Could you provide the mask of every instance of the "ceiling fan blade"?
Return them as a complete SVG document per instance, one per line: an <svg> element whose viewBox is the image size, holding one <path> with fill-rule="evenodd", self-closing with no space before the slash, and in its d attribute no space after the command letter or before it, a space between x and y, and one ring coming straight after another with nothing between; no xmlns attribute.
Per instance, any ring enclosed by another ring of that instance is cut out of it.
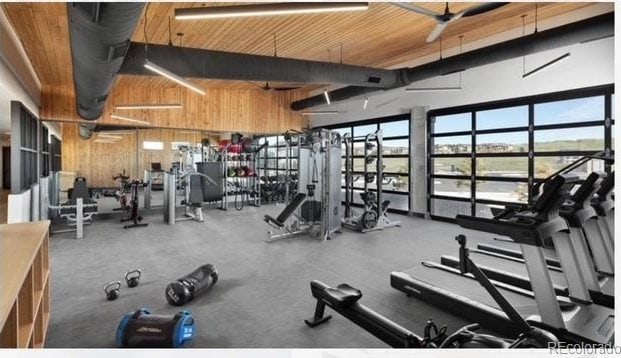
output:
<svg viewBox="0 0 621 358"><path fill-rule="evenodd" d="M410 11L437 19L441 14L436 13L432 11L418 6L400 2L391 2L392 5L399 7L406 10Z"/></svg>
<svg viewBox="0 0 621 358"><path fill-rule="evenodd" d="M496 9L508 4L508 2L491 2L489 3L485 3L481 5L475 6L467 9L463 11L463 17L468 17L477 15L485 13Z"/></svg>
<svg viewBox="0 0 621 358"><path fill-rule="evenodd" d="M430 43L435 41L442 33L450 21L446 21L448 22L439 22L434 29L429 35L427 38L427 43Z"/></svg>
<svg viewBox="0 0 621 358"><path fill-rule="evenodd" d="M277 88L272 88L273 90L278 91L286 91L293 90L301 88L302 87L275 87Z"/></svg>

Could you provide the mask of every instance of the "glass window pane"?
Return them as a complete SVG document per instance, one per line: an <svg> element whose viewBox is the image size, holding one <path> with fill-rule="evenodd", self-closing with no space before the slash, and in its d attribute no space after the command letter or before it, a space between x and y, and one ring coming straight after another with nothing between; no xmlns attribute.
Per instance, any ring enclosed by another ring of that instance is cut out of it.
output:
<svg viewBox="0 0 621 358"><path fill-rule="evenodd" d="M382 133L384 138L398 136L409 136L409 120L404 120L400 121L390 122L380 124L380 128L382 129Z"/></svg>
<svg viewBox="0 0 621 358"><path fill-rule="evenodd" d="M287 159L278 159L278 169L286 169L287 163Z"/></svg>
<svg viewBox="0 0 621 358"><path fill-rule="evenodd" d="M509 182L485 180L479 180L476 184L476 199L482 199L499 201L510 202L515 202L526 203L528 200L528 184L525 182Z"/></svg>
<svg viewBox="0 0 621 358"><path fill-rule="evenodd" d="M517 127L528 127L528 106L521 106L517 107L512 107L476 112L476 129L478 130Z"/></svg>
<svg viewBox="0 0 621 358"><path fill-rule="evenodd" d="M431 212L433 215L451 218L455 218L458 214L465 215L471 215L471 208L470 203L439 199L431 199Z"/></svg>
<svg viewBox="0 0 621 358"><path fill-rule="evenodd" d="M277 138L276 136L272 136L270 137L266 137L266 141L269 143L267 144L273 146L277 145Z"/></svg>
<svg viewBox="0 0 621 358"><path fill-rule="evenodd" d="M266 153L267 157L271 157L275 158L277 155L277 148L275 147L267 147L266 149Z"/></svg>
<svg viewBox="0 0 621 358"><path fill-rule="evenodd" d="M535 178L546 178L555 172L577 160L581 157L577 156L559 156L547 157L539 156L535 158L534 162ZM600 160L592 160L572 170L570 173L577 174L581 179L585 179L587 175L594 171L604 171L604 162Z"/></svg>
<svg viewBox="0 0 621 358"><path fill-rule="evenodd" d="M353 158L353 171L360 172L364 171L365 158ZM368 165L368 171L371 172L375 172L376 168L375 161L373 161L373 163Z"/></svg>
<svg viewBox="0 0 621 358"><path fill-rule="evenodd" d="M476 210L475 215L478 217L493 218L492 209L504 209L505 207L504 205L496 204L485 204L477 203L476 206Z"/></svg>
<svg viewBox="0 0 621 358"><path fill-rule="evenodd" d="M277 160L275 159L267 159L266 164L266 168L272 169L276 169L277 167Z"/></svg>
<svg viewBox="0 0 621 358"><path fill-rule="evenodd" d="M371 124L369 125L357 126L353 128L354 132L354 136L357 137L363 137L370 133L374 133L377 129L377 124Z"/></svg>
<svg viewBox="0 0 621 358"><path fill-rule="evenodd" d="M593 126L591 127L572 128L562 129L536 130L534 134L535 143L534 148L536 152L563 151L600 151L604 149L604 126Z"/></svg>
<svg viewBox="0 0 621 358"><path fill-rule="evenodd" d="M500 133L480 135L476 135L476 149L477 153L493 153L528 152L528 132L509 132L507 133Z"/></svg>
<svg viewBox="0 0 621 358"><path fill-rule="evenodd" d="M409 180L407 175L387 175L383 183L383 189L388 190L404 192L409 192L409 186L408 184Z"/></svg>
<svg viewBox="0 0 621 358"><path fill-rule="evenodd" d="M434 144L433 148L434 154L447 154L470 153L471 151L472 137L468 135L469 136L462 136L440 137L433 138Z"/></svg>
<svg viewBox="0 0 621 358"><path fill-rule="evenodd" d="M436 116L433 126L433 133L443 133L465 131L470 131L472 128L472 113L460 113L462 114L457 114L442 116Z"/></svg>
<svg viewBox="0 0 621 358"><path fill-rule="evenodd" d="M400 210L407 211L409 210L409 197L408 195L388 193L383 193L382 200L389 200L391 204L387 207L390 209Z"/></svg>
<svg viewBox="0 0 621 358"><path fill-rule="evenodd" d="M383 157L383 164L385 167L383 171L390 173L401 173L408 174L408 158L399 158ZM375 164L372 165L375 166Z"/></svg>
<svg viewBox="0 0 621 358"><path fill-rule="evenodd" d="M365 155L365 143L363 142L354 142L353 145L353 155ZM372 151L371 149L371 154L375 154L377 153L377 149L374 145Z"/></svg>
<svg viewBox="0 0 621 358"><path fill-rule="evenodd" d="M599 96L595 97L591 97L560 101L546 103L536 104L534 108L534 124L539 125L565 123L571 123L604 120L604 96Z"/></svg>
<svg viewBox="0 0 621 358"><path fill-rule="evenodd" d="M471 159L458 157L454 158L448 157L450 158L432 158L434 171L433 172L434 174L449 175L471 175Z"/></svg>
<svg viewBox="0 0 621 358"><path fill-rule="evenodd" d="M383 155L396 154L409 154L409 140L405 139L400 140L383 140Z"/></svg>
<svg viewBox="0 0 621 358"><path fill-rule="evenodd" d="M476 172L476 176L514 177L528 177L528 157L480 157L475 160L477 165Z"/></svg>
<svg viewBox="0 0 621 358"><path fill-rule="evenodd" d="M433 183L432 190L434 195L450 196L452 197L471 198L471 181L468 179L455 179L433 178Z"/></svg>

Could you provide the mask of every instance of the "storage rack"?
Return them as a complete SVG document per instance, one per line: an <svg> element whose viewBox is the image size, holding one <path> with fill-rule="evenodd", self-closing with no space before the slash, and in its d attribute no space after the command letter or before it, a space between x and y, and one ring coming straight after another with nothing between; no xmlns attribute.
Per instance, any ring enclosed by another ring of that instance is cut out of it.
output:
<svg viewBox="0 0 621 358"><path fill-rule="evenodd" d="M260 154L253 152L230 153L227 146L221 152L221 159L223 163L224 193L221 206L221 210L227 210L230 195L234 197L239 195L241 200L250 205L260 207L260 182L258 174L258 165ZM237 170L242 167L247 167L253 170L253 175L235 176L229 176L229 170ZM254 193L254 195L247 195L247 193ZM234 186L234 190L230 189Z"/></svg>
<svg viewBox="0 0 621 358"><path fill-rule="evenodd" d="M2 285L0 292L0 348L43 348L50 318L49 253L49 221L39 221L41 222L0 225L0 281Z"/></svg>

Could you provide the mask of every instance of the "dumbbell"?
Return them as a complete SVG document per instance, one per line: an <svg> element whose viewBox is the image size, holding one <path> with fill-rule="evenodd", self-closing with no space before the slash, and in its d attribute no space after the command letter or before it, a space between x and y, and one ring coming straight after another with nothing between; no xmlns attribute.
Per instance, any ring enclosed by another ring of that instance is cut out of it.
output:
<svg viewBox="0 0 621 358"><path fill-rule="evenodd" d="M142 271L138 268L133 270L127 271L125 275L124 276L128 287L132 288L138 286Z"/></svg>
<svg viewBox="0 0 621 358"><path fill-rule="evenodd" d="M107 300L110 301L116 300L119 296L120 294L121 282L119 281L113 281L106 284L103 289L106 295Z"/></svg>
<svg viewBox="0 0 621 358"><path fill-rule="evenodd" d="M168 285L165 292L167 301L172 305L181 306L193 300L197 296L205 292L218 281L218 274L216 268L210 264L206 264L199 267L189 274Z"/></svg>

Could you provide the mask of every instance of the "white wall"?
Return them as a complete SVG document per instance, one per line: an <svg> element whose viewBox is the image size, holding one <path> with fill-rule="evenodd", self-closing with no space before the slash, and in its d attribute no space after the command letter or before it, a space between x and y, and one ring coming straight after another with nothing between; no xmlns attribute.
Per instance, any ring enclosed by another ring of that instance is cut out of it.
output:
<svg viewBox="0 0 621 358"><path fill-rule="evenodd" d="M570 57L523 80L523 59L519 58L467 70L462 73L462 90L451 92L405 92L405 87L369 96L369 102L366 110L362 110L363 96L349 101L316 107L311 110L337 110L345 113L312 117L309 124L313 127L407 113L415 106L424 106L433 109L486 102L606 84L614 83L614 38L609 38L591 42L534 54L526 57L526 72L567 52L571 53ZM407 86L413 88L458 86L460 81L457 74L417 82Z"/></svg>

